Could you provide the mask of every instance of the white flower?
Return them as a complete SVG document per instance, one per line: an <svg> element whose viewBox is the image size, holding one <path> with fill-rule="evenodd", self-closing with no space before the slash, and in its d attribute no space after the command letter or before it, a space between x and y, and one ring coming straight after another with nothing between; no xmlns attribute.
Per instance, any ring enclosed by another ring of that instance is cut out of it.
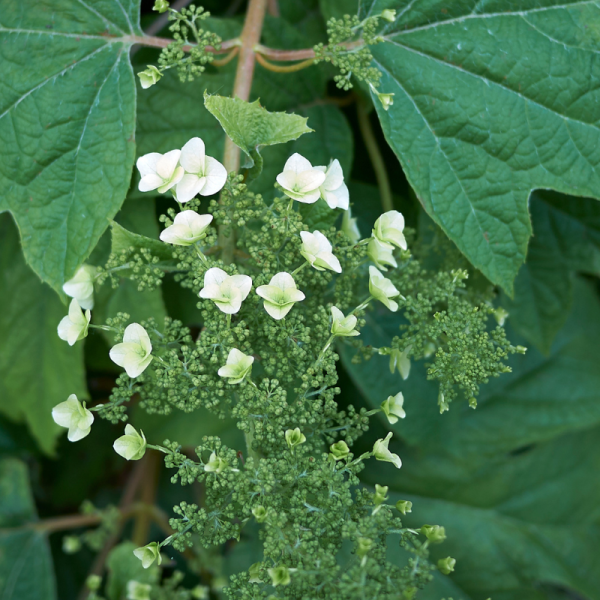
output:
<svg viewBox="0 0 600 600"><path fill-rule="evenodd" d="M228 464L226 460L220 457L213 451L208 462L204 466L204 470L207 472L211 472L220 473L228 467Z"/></svg>
<svg viewBox="0 0 600 600"><path fill-rule="evenodd" d="M380 268L385 271L387 270L387 266L397 267L397 263L393 255L393 248L387 244L381 243L377 238L373 237L369 242L367 249L367 253L370 259Z"/></svg>
<svg viewBox="0 0 600 600"><path fill-rule="evenodd" d="M206 231L213 219L213 215L201 215L191 210L186 210L177 214L172 225L164 229L160 235L160 239L165 242L175 245L186 246L192 245L206 236Z"/></svg>
<svg viewBox="0 0 600 600"><path fill-rule="evenodd" d="M213 267L206 272L204 278L204 286L198 295L202 298L213 300L219 309L226 314L235 314L240 310L242 302L245 300L249 293L252 285L252 280L249 276L243 275L237 275L229 276L226 272L219 268Z"/></svg>
<svg viewBox="0 0 600 600"><path fill-rule="evenodd" d="M398 310L398 303L391 299L400 294L391 281L383 276L380 271L371 265L369 268L369 289L370 293L373 297L381 302L394 313Z"/></svg>
<svg viewBox="0 0 600 600"><path fill-rule="evenodd" d="M375 442L373 449L373 454L376 459L381 461L390 462L394 464L397 468L401 468L402 464L401 460L399 456L390 452L388 448L389 443L392 436L392 432L389 432L385 439L380 439Z"/></svg>
<svg viewBox="0 0 600 600"><path fill-rule="evenodd" d="M213 195L222 189L227 179L227 172L224 166L214 158L206 156L204 142L199 137L194 137L183 146L179 160L181 166L186 171L177 185L176 196L178 201L184 203L189 201L199 193L203 196Z"/></svg>
<svg viewBox="0 0 600 600"><path fill-rule="evenodd" d="M113 447L115 452L127 460L139 460L144 456L147 444L146 439L142 431L138 432L132 425L127 424L125 428L125 435L115 440Z"/></svg>
<svg viewBox="0 0 600 600"><path fill-rule="evenodd" d="M404 380L408 378L410 373L411 363L408 355L412 348L412 345L401 352L397 349L393 349L390 355L390 371L392 375L397 368L398 370Z"/></svg>
<svg viewBox="0 0 600 600"><path fill-rule="evenodd" d="M281 272L272 277L268 285L259 286L256 290L257 294L264 299L264 308L270 316L277 320L283 319L289 312L296 302L304 300L305 296L303 292L297 289L294 279L288 272Z"/></svg>
<svg viewBox="0 0 600 600"><path fill-rule="evenodd" d="M157 559L157 564L160 565L162 561L162 558L160 554L160 545L156 542L152 542L144 546L136 549L132 552L136 557L142 561L142 565L144 569L149 568Z"/></svg>
<svg viewBox="0 0 600 600"><path fill-rule="evenodd" d="M82 265L77 271L73 277L63 285L63 290L67 296L77 299L78 302L82 309L92 309L94 305L94 299L93 297L94 289L93 285L97 270L96 267L89 265Z"/></svg>
<svg viewBox="0 0 600 600"><path fill-rule="evenodd" d="M312 166L310 162L299 154L295 153L289 158L284 166L283 172L278 175L276 179L288 197L304 203L313 203L317 201L321 194L320 187L326 179L325 172Z"/></svg>
<svg viewBox="0 0 600 600"><path fill-rule="evenodd" d="M138 72L138 76L140 80L141 86L143 89L147 89L158 82L162 77L162 73L153 65L148 65L147 69L143 71Z"/></svg>
<svg viewBox="0 0 600 600"><path fill-rule="evenodd" d="M406 414L403 408L403 403L404 401L403 394L400 392L394 396L390 396L381 404L381 408L391 424L397 423L398 418L405 418Z"/></svg>
<svg viewBox="0 0 600 600"><path fill-rule="evenodd" d="M68 437L69 441L74 442L86 437L90 432L91 426L94 420L93 414L78 400L76 394L71 394L67 400L59 404L53 408L52 413L53 420L62 427L68 428Z"/></svg>
<svg viewBox="0 0 600 600"><path fill-rule="evenodd" d="M397 211L393 210L385 213L380 216L375 223L372 234L380 242L390 248L396 246L402 249L407 250L407 244L403 232L405 223L403 215Z"/></svg>
<svg viewBox="0 0 600 600"><path fill-rule="evenodd" d="M356 336L361 334L355 330L357 322L357 317L353 315L346 316L336 307L332 305L331 309L333 321L332 319L331 334L340 337Z"/></svg>
<svg viewBox="0 0 600 600"><path fill-rule="evenodd" d="M229 379L228 383L233 384L238 384L242 382L246 376L250 374L254 360L254 356L249 356L234 348L230 350L225 366L224 364L218 371L218 375L225 378Z"/></svg>
<svg viewBox="0 0 600 600"><path fill-rule="evenodd" d="M164 193L180 182L184 175L184 171L183 167L179 165L181 150L173 150L163 154L153 152L140 157L136 164L141 176L139 187L140 192L145 192L157 189L159 193Z"/></svg>
<svg viewBox="0 0 600 600"><path fill-rule="evenodd" d="M126 371L129 377L135 378L141 374L148 366L152 360L152 345L145 329L137 323L133 323L126 328L124 333L123 342L116 345L110 350L110 358L118 365L123 367Z"/></svg>
<svg viewBox="0 0 600 600"><path fill-rule="evenodd" d="M343 215L341 226L341 231L346 234L352 243L355 244L360 240L361 235L358 227L356 218L352 218L351 213L351 209L349 208Z"/></svg>
<svg viewBox="0 0 600 600"><path fill-rule="evenodd" d="M300 252L313 267L318 270L323 270L328 269L340 273L342 272L341 266L338 259L332 254L332 245L322 233L317 230L311 233L305 231L299 232L302 239L302 244Z"/></svg>
<svg viewBox="0 0 600 600"><path fill-rule="evenodd" d="M67 341L71 347L79 340L83 339L87 336L89 324L91 317L90 310L86 310L84 315L77 300L74 297L70 304L68 314L60 322L57 329L60 339Z"/></svg>
<svg viewBox="0 0 600 600"><path fill-rule="evenodd" d="M321 197L332 209L338 208L346 210L349 208L349 192L344 180L343 172L339 162L336 158L328 167L319 166L315 168L325 173L326 177L319 189Z"/></svg>

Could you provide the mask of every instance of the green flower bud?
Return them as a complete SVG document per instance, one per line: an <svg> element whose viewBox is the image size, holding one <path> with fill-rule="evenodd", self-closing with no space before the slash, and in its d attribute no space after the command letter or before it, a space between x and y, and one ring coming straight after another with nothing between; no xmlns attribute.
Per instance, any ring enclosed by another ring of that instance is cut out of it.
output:
<svg viewBox="0 0 600 600"><path fill-rule="evenodd" d="M381 14L381 18L390 22L394 22L396 18L396 10L386 9L384 10L383 10Z"/></svg>
<svg viewBox="0 0 600 600"><path fill-rule="evenodd" d="M250 576L249 581L251 583L262 583L262 579L260 577L260 572L262 565L259 561L256 563L252 564L248 570L249 576Z"/></svg>
<svg viewBox="0 0 600 600"><path fill-rule="evenodd" d="M151 585L147 584L144 584L134 580L130 580L127 584L127 600L150 600Z"/></svg>
<svg viewBox="0 0 600 600"><path fill-rule="evenodd" d="M357 540L357 545L356 554L362 558L373 548L374 544L372 540L368 538L360 537Z"/></svg>
<svg viewBox="0 0 600 600"><path fill-rule="evenodd" d="M79 538L75 536L65 536L62 541L62 549L64 553L69 554L73 554L77 552L81 549L82 544Z"/></svg>
<svg viewBox="0 0 600 600"><path fill-rule="evenodd" d="M507 318L508 318L509 314L504 308L500 307L499 307L494 311L493 315L499 326L503 326Z"/></svg>
<svg viewBox="0 0 600 600"><path fill-rule="evenodd" d="M393 105L393 99L394 93L382 93L378 92L376 88L370 83L369 83L372 93L376 95L381 104L383 109L386 111Z"/></svg>
<svg viewBox="0 0 600 600"><path fill-rule="evenodd" d="M207 472L211 472L220 473L225 470L228 466L228 462L224 459L216 455L213 451L208 462L204 466L204 470Z"/></svg>
<svg viewBox="0 0 600 600"><path fill-rule="evenodd" d="M147 444L146 439L143 432L138 433L134 427L129 424L125 428L125 435L115 440L113 447L116 453L128 460L139 460L144 456Z"/></svg>
<svg viewBox="0 0 600 600"><path fill-rule="evenodd" d="M402 464L401 460L399 456L390 452L388 448L389 442L392 436L392 432L389 432L385 439L380 439L375 442L373 449L373 454L376 459L381 461L390 462L394 464L397 468L401 468Z"/></svg>
<svg viewBox="0 0 600 600"><path fill-rule="evenodd" d="M456 565L456 560L451 557L446 557L448 558L438 560L437 565L438 570L443 574L447 575L454 571L455 563Z"/></svg>
<svg viewBox="0 0 600 600"><path fill-rule="evenodd" d="M344 212L343 216L340 230L346 235L353 244L357 244L361 236L357 223L357 219L351 217L351 210L349 207L348 210Z"/></svg>
<svg viewBox="0 0 600 600"><path fill-rule="evenodd" d="M412 512L412 502L403 500L399 500L396 504L396 509L404 515L408 513Z"/></svg>
<svg viewBox="0 0 600 600"><path fill-rule="evenodd" d="M375 486L375 492L373 501L375 505L379 505L384 503L387 499L387 495L389 487L387 486L381 486L377 484Z"/></svg>
<svg viewBox="0 0 600 600"><path fill-rule="evenodd" d="M403 403L404 401L403 394L400 392L394 396L390 396L381 404L381 408L391 425L397 422L399 418L405 418L406 414L403 408Z"/></svg>
<svg viewBox="0 0 600 600"><path fill-rule="evenodd" d="M288 585L291 581L290 573L288 568L283 565L274 568L268 569L268 573L271 578L273 586L284 585Z"/></svg>
<svg viewBox="0 0 600 600"><path fill-rule="evenodd" d="M346 458L349 454L350 450L346 442L342 440L330 445L330 456L336 461Z"/></svg>
<svg viewBox="0 0 600 600"><path fill-rule="evenodd" d="M303 434L298 427L293 430L287 430L285 433L285 438L287 443L291 450L292 450L297 446L305 442L307 437Z"/></svg>
<svg viewBox="0 0 600 600"><path fill-rule="evenodd" d="M168 10L170 3L166 0L155 0L155 3L152 10L157 12L162 13L166 12Z"/></svg>
<svg viewBox="0 0 600 600"><path fill-rule="evenodd" d="M399 306L392 298L400 295L400 293L389 279L385 278L379 270L372 266L369 266L369 291L372 296L384 304L387 308L393 312L397 311Z"/></svg>
<svg viewBox="0 0 600 600"><path fill-rule="evenodd" d="M141 560L143 568L146 569L150 567L156 559L158 565L160 565L162 561L162 558L160 554L160 547L157 542L153 542L142 547L136 548L133 552L136 557Z"/></svg>
<svg viewBox="0 0 600 600"><path fill-rule="evenodd" d="M305 296L303 292L298 289L292 276L286 272L281 272L272 277L268 285L259 286L256 290L257 294L264 299L264 307L267 313L276 320L282 320L289 312L295 303L304 300Z"/></svg>
<svg viewBox="0 0 600 600"><path fill-rule="evenodd" d="M332 316L332 321L331 332L334 336L343 337L356 336L361 334L355 330L357 322L357 317L353 315L346 317L344 315L339 309L334 306L331 307Z"/></svg>
<svg viewBox="0 0 600 600"><path fill-rule="evenodd" d="M420 533L424 534L431 544L436 544L441 543L446 539L445 528L441 526L435 525L424 525L419 529Z"/></svg>
<svg viewBox="0 0 600 600"><path fill-rule="evenodd" d="M261 523L265 521L267 517L267 512L265 508L261 505L260 505L258 506L257 506L252 509L252 513L258 523Z"/></svg>
<svg viewBox="0 0 600 600"><path fill-rule="evenodd" d="M229 352L226 364L218 370L218 375L228 379L230 384L239 384L251 373L254 357L246 355L240 351L234 348Z"/></svg>
<svg viewBox="0 0 600 600"><path fill-rule="evenodd" d="M158 82L162 78L162 74L157 67L152 65L148 65L147 69L138 73L141 85L143 89L147 89Z"/></svg>
<svg viewBox="0 0 600 600"><path fill-rule="evenodd" d="M91 591L97 591L100 587L102 580L102 578L98 575L89 575L86 580L85 583L86 587Z"/></svg>

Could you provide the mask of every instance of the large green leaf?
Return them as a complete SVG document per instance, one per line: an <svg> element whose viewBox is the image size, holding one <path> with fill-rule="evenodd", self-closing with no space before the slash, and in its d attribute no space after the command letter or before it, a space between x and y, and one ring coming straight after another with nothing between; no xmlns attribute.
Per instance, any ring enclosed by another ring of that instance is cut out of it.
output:
<svg viewBox="0 0 600 600"><path fill-rule="evenodd" d="M478 269L512 295L514 278L525 257L531 226L526 205L532 189L547 188L579 196L600 197L600 71L597 64L597 43L600 24L600 5L591 1L536 0L481 2L477 0L462 0L449 3L441 0L363 1L361 17L392 6L398 10L395 22L384 26L385 42L373 48L374 64L382 70L381 90L395 94L393 106L386 112L375 102L386 138L398 157L409 181L427 211Z"/></svg>
<svg viewBox="0 0 600 600"><path fill-rule="evenodd" d="M567 318L572 299L572 280L574 271L582 271L595 274L600 274L600 204L596 200L567 197L551 191L538 191L531 194L530 209L533 225L533 236L530 242L527 259L516 278L514 299L503 296L503 305L508 309L513 327L540 350L547 353L556 334Z"/></svg>
<svg viewBox="0 0 600 600"><path fill-rule="evenodd" d="M135 0L106 0L91 2L64 0L0 0L0 143L3 149L0 164L0 210L11 210L19 227L26 259L42 279L58 289L89 255L124 199L129 183L135 152L135 83L128 55L133 35L141 34L138 23L139 2Z"/></svg>
<svg viewBox="0 0 600 600"><path fill-rule="evenodd" d="M35 507L29 485L29 477L26 465L17 459L6 458L0 460L0 597L4 600L55 600L56 593L51 554L45 536L39 532L25 526L37 520Z"/></svg>
<svg viewBox="0 0 600 600"><path fill-rule="evenodd" d="M66 315L67 310L52 289L41 282L25 263L19 244L18 234L9 215L1 215L0 220L0 348L0 411L13 420L26 423L43 451L51 453L58 435L65 430L58 427L52 420L50 409L73 393L84 399L87 394L84 374L82 341L71 347L57 336L57 324Z"/></svg>
<svg viewBox="0 0 600 600"><path fill-rule="evenodd" d="M600 487L596 473L600 465L600 380L594 343L600 333L600 307L594 289L576 280L573 309L547 357L533 349L510 360L513 371L483 386L476 411L464 404L443 415L436 414L437 386L426 380L424 365L414 362L407 382L389 372L387 358L376 356L369 362L357 365L348 364L353 352L346 348L341 353L349 373L371 406L378 406L389 393L404 392L407 417L394 425L381 423L395 432L396 449L404 461L398 472L381 463L370 464L363 477L370 483L384 483L414 502L413 513L405 520L413 527L428 521L446 526L449 540L432 551L436 557L451 555L459 560L453 579L468 598L483 599L492 596L495 600L550 599L551 590L561 586L579 591L592 600L600 599L600 567L596 550L600 537L597 525L600 514ZM364 341L379 347L397 332L400 319L384 312L369 316L369 325L363 332ZM509 331L514 344L524 341Z"/></svg>

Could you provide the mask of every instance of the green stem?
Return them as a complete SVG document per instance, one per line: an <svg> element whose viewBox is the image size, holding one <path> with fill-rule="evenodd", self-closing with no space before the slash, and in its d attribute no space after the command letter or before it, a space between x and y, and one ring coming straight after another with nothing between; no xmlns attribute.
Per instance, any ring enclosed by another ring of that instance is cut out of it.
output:
<svg viewBox="0 0 600 600"><path fill-rule="evenodd" d="M394 206L391 188L385 165L384 160L376 140L364 101L357 101L357 115L360 130L375 173L380 193L383 210L388 211L393 210Z"/></svg>
<svg viewBox="0 0 600 600"><path fill-rule="evenodd" d="M309 265L308 261L304 263L301 266L294 270L291 274L292 277L298 273L308 265Z"/></svg>
<svg viewBox="0 0 600 600"><path fill-rule="evenodd" d="M369 296L366 300L359 305L353 310L349 314L348 316L352 315L357 312L364 309L374 298L373 296Z"/></svg>

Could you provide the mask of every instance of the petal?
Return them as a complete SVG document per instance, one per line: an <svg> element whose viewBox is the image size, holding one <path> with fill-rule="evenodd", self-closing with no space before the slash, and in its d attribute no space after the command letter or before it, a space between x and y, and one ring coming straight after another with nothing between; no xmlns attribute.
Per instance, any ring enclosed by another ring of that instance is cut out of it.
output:
<svg viewBox="0 0 600 600"><path fill-rule="evenodd" d="M197 137L194 137L185 144L181 150L181 154L179 160L181 165L185 170L186 172L196 174L203 174L205 167L205 145L202 139Z"/></svg>
<svg viewBox="0 0 600 600"><path fill-rule="evenodd" d="M157 162L156 169L157 174L165 180L169 180L173 175L177 166L181 154L181 150L173 150L163 155Z"/></svg>
<svg viewBox="0 0 600 600"><path fill-rule="evenodd" d="M139 376L148 366L152 360L152 355L149 355L144 358L140 358L139 355L135 355L134 353L131 353L126 356L125 361L123 366L129 377L134 378Z"/></svg>
<svg viewBox="0 0 600 600"><path fill-rule="evenodd" d="M203 196L210 196L220 191L223 187L227 179L227 171L221 163L212 157L206 157L205 168L204 174L206 178L206 183L199 193Z"/></svg>
<svg viewBox="0 0 600 600"><path fill-rule="evenodd" d="M284 318L290 311L293 307L293 302L283 306L275 304L265 301L263 305L266 311L270 316L276 320L280 320Z"/></svg>
<svg viewBox="0 0 600 600"><path fill-rule="evenodd" d="M338 189L344 182L344 178L342 169L339 162L336 158L329 166L326 172L326 179L323 184L323 186L326 190L330 190L332 191Z"/></svg>
<svg viewBox="0 0 600 600"><path fill-rule="evenodd" d="M277 175L276 180L279 185L286 190L293 190L296 183L297 175L294 171L285 171Z"/></svg>
<svg viewBox="0 0 600 600"><path fill-rule="evenodd" d="M286 272L280 272L273 276L270 281L269 286L276 286L284 290L291 288L296 288L296 285L292 275Z"/></svg>
<svg viewBox="0 0 600 600"><path fill-rule="evenodd" d="M206 183L205 177L200 177L196 174L185 173L177 185L176 192L177 200L183 203L187 202L196 196Z"/></svg>
<svg viewBox="0 0 600 600"><path fill-rule="evenodd" d="M163 156L159 153L154 152L142 156L137 160L136 165L142 177L146 175L152 174L156 174L158 160Z"/></svg>
<svg viewBox="0 0 600 600"><path fill-rule="evenodd" d="M109 355L112 361L116 364L122 367L123 366L127 355L134 351L133 345L125 343L120 343L110 348Z"/></svg>
<svg viewBox="0 0 600 600"><path fill-rule="evenodd" d="M304 193L310 192L319 188L325 179L326 175L322 172L314 169L313 169L299 173L296 177L296 182L294 191Z"/></svg>
<svg viewBox="0 0 600 600"><path fill-rule="evenodd" d="M59 404L52 409L52 418L57 424L63 427L70 427L71 422L74 414L78 412L78 408L79 402L73 394L65 401Z"/></svg>
<svg viewBox="0 0 600 600"><path fill-rule="evenodd" d="M135 344L142 348L145 352L151 352L152 346L147 332L142 326L136 323L132 323L125 329L123 339L125 343Z"/></svg>
<svg viewBox="0 0 600 600"><path fill-rule="evenodd" d="M89 296L82 298L77 298L78 302L82 309L84 309L91 310L94 306L94 299L93 290L92 292ZM88 321L89 323L89 318Z"/></svg>
<svg viewBox="0 0 600 600"><path fill-rule="evenodd" d="M177 245L187 246L193 244L193 233L187 225L179 224L175 224L168 227L161 232L159 237L164 242Z"/></svg>
<svg viewBox="0 0 600 600"><path fill-rule="evenodd" d="M235 348L232 348L229 353L228 356L227 360L227 364L236 364L246 358L246 355L239 350Z"/></svg>
<svg viewBox="0 0 600 600"><path fill-rule="evenodd" d="M206 285L201 289L199 293L199 297L206 299L213 299L221 297L220 290L220 286L216 284L209 284L211 285Z"/></svg>
<svg viewBox="0 0 600 600"><path fill-rule="evenodd" d="M170 179L163 185L158 188L159 193L164 193L169 190L177 184L183 177L185 172L182 166L178 166Z"/></svg>
<svg viewBox="0 0 600 600"><path fill-rule="evenodd" d="M332 245L324 234L317 230L313 231L313 236L318 245L318 251L315 253L328 252L332 252Z"/></svg>
<svg viewBox="0 0 600 600"><path fill-rule="evenodd" d="M294 153L286 162L284 166L284 171L292 171L298 173L312 169L311 163L305 158L298 153Z"/></svg>
<svg viewBox="0 0 600 600"><path fill-rule="evenodd" d="M69 341L69 334L72 324L72 323L67 315L58 323L57 331L59 338L65 341ZM72 345L74 344L69 344Z"/></svg>
<svg viewBox="0 0 600 600"><path fill-rule="evenodd" d="M230 277L232 284L238 288L241 294L241 299L242 301L246 299L251 289L252 285L252 280L250 276L244 275L234 275Z"/></svg>
<svg viewBox="0 0 600 600"><path fill-rule="evenodd" d="M160 187L164 183L163 179L159 176L155 174L149 174L142 177L138 187L139 191L144 192L151 191Z"/></svg>
<svg viewBox="0 0 600 600"><path fill-rule="evenodd" d="M221 269L216 267L212 267L206 272L204 276L204 286L215 285L219 285L225 281L228 277L227 273Z"/></svg>
<svg viewBox="0 0 600 600"><path fill-rule="evenodd" d="M68 440L72 442L76 442L85 437L90 433L91 428L89 427L82 429L78 427L70 427L68 433Z"/></svg>

